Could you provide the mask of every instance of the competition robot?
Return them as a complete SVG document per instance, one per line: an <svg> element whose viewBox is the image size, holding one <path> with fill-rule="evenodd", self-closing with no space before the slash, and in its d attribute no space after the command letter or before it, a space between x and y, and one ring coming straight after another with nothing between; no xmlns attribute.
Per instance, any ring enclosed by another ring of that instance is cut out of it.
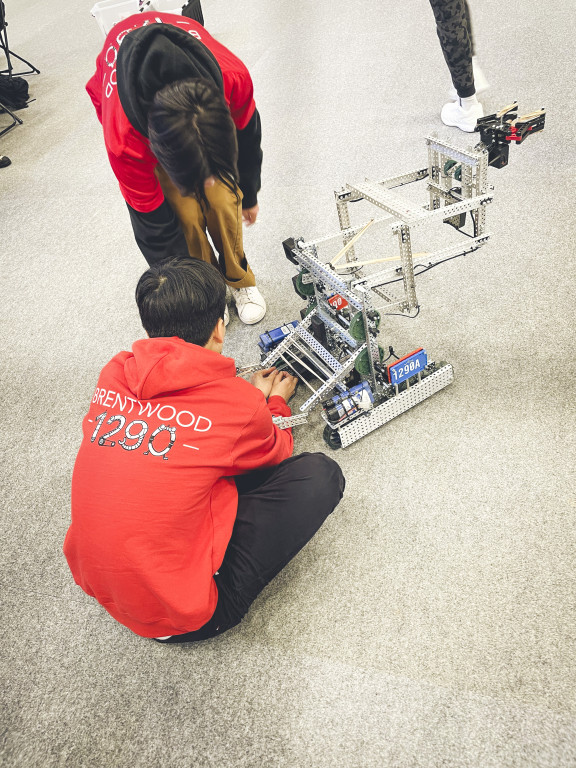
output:
<svg viewBox="0 0 576 768"><path fill-rule="evenodd" d="M289 238L283 244L286 256L299 270L292 280L297 294L307 302L301 318L260 336L261 364L238 369L240 374L273 366L294 372L310 392L297 415L275 419L282 428L306 422L309 412L319 405L325 425L323 437L332 448L345 447L447 386L454 378L451 364L431 361L422 347L398 359L390 346L387 354L377 341L382 314L396 313L414 317L419 310L414 277L441 263L477 250L491 237L486 231L486 209L492 198L487 177L488 166L506 167L511 143L521 144L528 136L544 129L545 113L544 109L519 117L517 102L477 121L476 131L480 133L480 143L466 151L433 136L427 137L428 167L380 181L349 184L334 193L341 232L318 239ZM440 249L413 254L411 232L436 222L450 224L459 234L457 243ZM403 198L395 188L427 179L428 205L420 206ZM398 238L399 255L372 257L374 247L383 252L377 240L383 233ZM351 226L349 205L363 200L369 204L373 216L359 225ZM414 264L414 260L425 257L427 264ZM367 245L368 254L360 252Z"/></svg>

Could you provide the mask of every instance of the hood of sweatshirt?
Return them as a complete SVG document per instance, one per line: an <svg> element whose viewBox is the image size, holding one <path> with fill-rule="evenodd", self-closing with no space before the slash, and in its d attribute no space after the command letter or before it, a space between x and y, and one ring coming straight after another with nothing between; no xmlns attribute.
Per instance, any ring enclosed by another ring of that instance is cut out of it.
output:
<svg viewBox="0 0 576 768"><path fill-rule="evenodd" d="M127 34L120 45L117 61L117 79L118 95L123 109L130 123L144 136L148 137L148 114L157 91L175 81L191 78L203 78L215 83L223 91L223 80L220 68L214 56L203 43L193 36L169 24L151 24L134 30Z"/></svg>
<svg viewBox="0 0 576 768"><path fill-rule="evenodd" d="M234 360L211 350L186 342L176 337L136 340L124 361L124 371L127 384L139 400L151 399L160 395L194 387L237 375Z"/></svg>

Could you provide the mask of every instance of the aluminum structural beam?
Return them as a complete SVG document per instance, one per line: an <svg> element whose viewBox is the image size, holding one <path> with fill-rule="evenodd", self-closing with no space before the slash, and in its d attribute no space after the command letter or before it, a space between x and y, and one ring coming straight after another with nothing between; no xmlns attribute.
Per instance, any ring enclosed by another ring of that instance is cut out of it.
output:
<svg viewBox="0 0 576 768"><path fill-rule="evenodd" d="M417 383L412 385L406 391L402 392L338 429L342 447L346 447L362 437L403 413L453 382L454 375L452 366L447 364Z"/></svg>
<svg viewBox="0 0 576 768"><path fill-rule="evenodd" d="M382 208L398 218L402 222L411 226L417 226L426 221L437 219L445 219L477 208L492 201L492 196L488 194L481 195L448 205L438 209L430 210L409 203L399 196L385 189L374 183L364 183L353 185L346 185L353 191L378 207ZM392 229L396 229L400 225L397 225Z"/></svg>
<svg viewBox="0 0 576 768"><path fill-rule="evenodd" d="M428 176L428 169L426 168L421 169L386 179L373 182L387 189L389 189L405 185L417 181L422 180ZM370 179L365 179L365 181L370 181Z"/></svg>
<svg viewBox="0 0 576 768"><path fill-rule="evenodd" d="M430 136L425 138L428 146L432 151L436 151L458 162L473 166L477 166L481 161L485 151L471 149L465 150L449 143L443 140L441 141L436 137Z"/></svg>
<svg viewBox="0 0 576 768"><path fill-rule="evenodd" d="M354 193L386 211L406 223L413 224L420 221L426 215L426 210L405 200L402 196L395 193L375 182L365 182L354 184L346 184L347 188Z"/></svg>
<svg viewBox="0 0 576 768"><path fill-rule="evenodd" d="M493 198L492 194L484 194L466 199L437 209L424 211L425 215L422 219L415 223L418 225L425 221L438 219L443 220L449 218L458 214L476 210L483 206L492 202Z"/></svg>
<svg viewBox="0 0 576 768"><path fill-rule="evenodd" d="M339 293L354 307L360 311L362 307L362 303L355 294L350 291L344 281L316 257L314 248L303 248L299 247L291 250L291 252L298 263L312 274L316 279L321 281L324 285L328 286L333 293Z"/></svg>
<svg viewBox="0 0 576 768"><path fill-rule="evenodd" d="M328 395L333 388L350 372L360 354L368 347L365 343L348 358L339 371L335 372L333 376L326 380L316 391L300 408L300 412L307 412L310 408L321 400L323 396Z"/></svg>
<svg viewBox="0 0 576 768"><path fill-rule="evenodd" d="M307 423L307 413L299 414L292 415L288 417L280 416L273 416L272 421L281 429L285 429Z"/></svg>
<svg viewBox="0 0 576 768"><path fill-rule="evenodd" d="M343 327L333 320L320 308L318 308L318 315L326 328L330 329L334 334L339 336L350 348L355 349L360 343L352 337Z"/></svg>
<svg viewBox="0 0 576 768"><path fill-rule="evenodd" d="M322 359L334 372L339 373L342 369L342 365L318 342L316 338L300 325L298 325L294 330L294 336L299 336L302 341Z"/></svg>

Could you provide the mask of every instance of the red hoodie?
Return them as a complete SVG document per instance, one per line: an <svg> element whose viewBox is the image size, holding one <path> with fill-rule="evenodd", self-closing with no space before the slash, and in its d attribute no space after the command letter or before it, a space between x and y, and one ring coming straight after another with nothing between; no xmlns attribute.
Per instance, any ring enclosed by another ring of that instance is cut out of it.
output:
<svg viewBox="0 0 576 768"><path fill-rule="evenodd" d="M103 48L96 61L96 71L85 87L93 103L103 128L105 142L111 166L118 180L123 197L135 211L148 212L155 210L163 203L164 196L154 172L158 162L150 148L148 139L131 124L122 107L118 93L117 59L121 43L130 31L151 25L171 25L199 41L211 52L221 73L224 98L229 107L234 124L239 131L245 129L256 108L253 96L253 84L246 66L230 51L215 39L197 22L185 17L160 12L147 12L130 16L114 25L107 37ZM256 190L243 189L244 194L254 205ZM137 84L131 84L137 92Z"/></svg>
<svg viewBox="0 0 576 768"><path fill-rule="evenodd" d="M276 465L291 455L293 446L291 430L280 430L272 423L272 415L290 415L290 409L281 397L271 397L267 403L262 393L237 375L234 360L174 337L137 340L130 352L120 352L104 367L83 425L83 439L75 464L72 482L72 522L65 539L64 552L77 585L99 601L113 617L139 635L153 637L184 633L200 628L211 618L217 603L217 590L213 577L222 562L236 516L238 494L232 477L260 467Z"/></svg>

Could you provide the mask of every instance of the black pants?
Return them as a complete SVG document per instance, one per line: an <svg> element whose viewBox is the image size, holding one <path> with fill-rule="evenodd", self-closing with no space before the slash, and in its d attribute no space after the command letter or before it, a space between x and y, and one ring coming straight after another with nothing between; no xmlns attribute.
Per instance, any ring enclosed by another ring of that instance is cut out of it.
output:
<svg viewBox="0 0 576 768"><path fill-rule="evenodd" d="M304 453L287 459L275 467L235 478L239 495L237 516L230 541L221 566L214 578L218 589L218 602L212 618L198 630L159 641L165 643L178 643L202 640L218 635L238 624L242 619L257 596L266 586L313 536L342 498L345 482L342 472L336 462L321 453Z"/></svg>
<svg viewBox="0 0 576 768"><path fill-rule="evenodd" d="M474 46L470 13L467 0L430 0L436 23L438 36L444 56L449 69L453 84L459 97L464 98L472 96L475 92L472 64L472 57L474 53Z"/></svg>

